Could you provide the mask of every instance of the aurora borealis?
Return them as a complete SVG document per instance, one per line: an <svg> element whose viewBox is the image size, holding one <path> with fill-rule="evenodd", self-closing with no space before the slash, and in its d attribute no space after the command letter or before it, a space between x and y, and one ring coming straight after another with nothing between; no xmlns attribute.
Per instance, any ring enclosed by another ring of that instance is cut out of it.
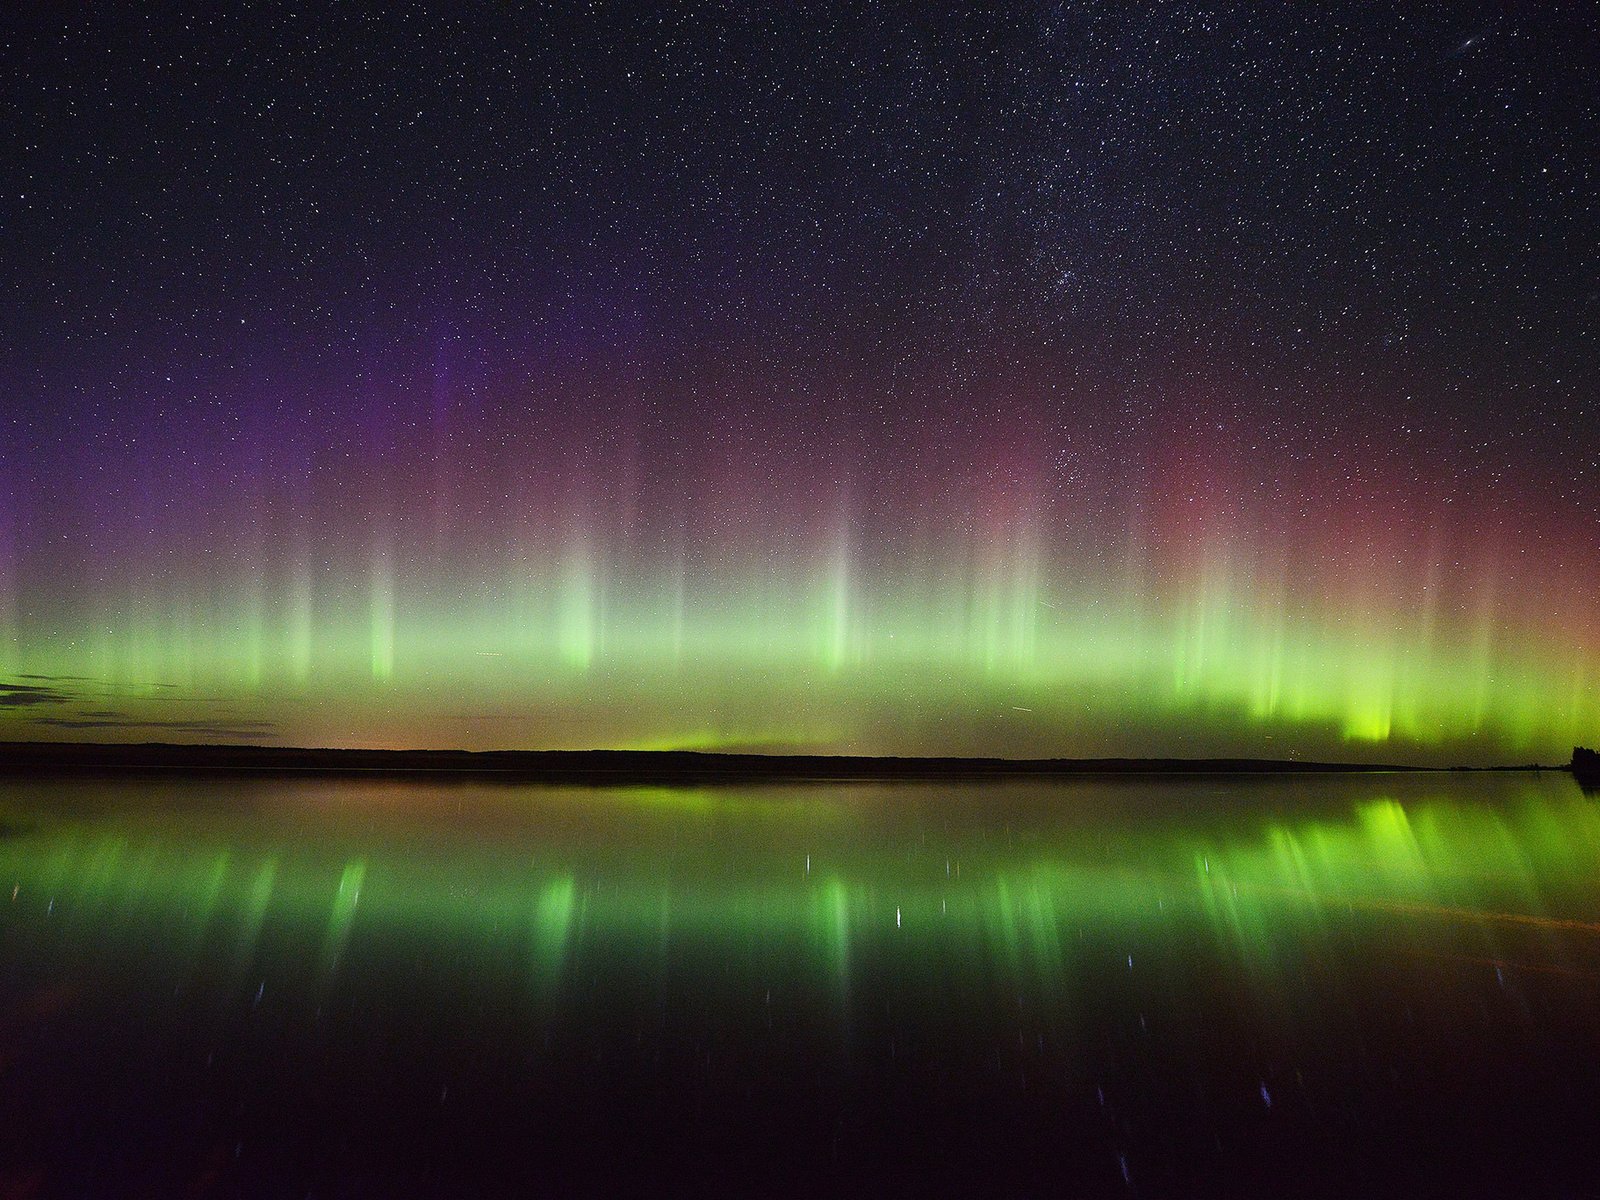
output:
<svg viewBox="0 0 1600 1200"><path fill-rule="evenodd" d="M873 754L1239 755L1423 762L1555 761L1600 734L1600 513L1594 163L1580 149L1595 119L1594 15L1485 6L1335 5L1267 12L1236 6L1023 4L1002 10L472 5L302 12L290 7L8 13L2 278L10 301L0 371L0 739L242 741L335 746L776 748Z"/></svg>

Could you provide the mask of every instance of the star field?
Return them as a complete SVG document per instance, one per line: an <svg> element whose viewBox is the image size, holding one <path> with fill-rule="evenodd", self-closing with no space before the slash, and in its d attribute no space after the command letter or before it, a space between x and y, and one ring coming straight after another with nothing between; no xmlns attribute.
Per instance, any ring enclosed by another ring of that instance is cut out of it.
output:
<svg viewBox="0 0 1600 1200"><path fill-rule="evenodd" d="M4 355L0 412L0 735L444 746L746 746L905 753L1236 753L1440 761L1557 758L1600 726L1600 477L1593 445L1597 400L1596 18L1581 8L1340 4L1267 10L1245 5L766 6L469 4L351 9L268 5L23 11L0 22Z"/></svg>

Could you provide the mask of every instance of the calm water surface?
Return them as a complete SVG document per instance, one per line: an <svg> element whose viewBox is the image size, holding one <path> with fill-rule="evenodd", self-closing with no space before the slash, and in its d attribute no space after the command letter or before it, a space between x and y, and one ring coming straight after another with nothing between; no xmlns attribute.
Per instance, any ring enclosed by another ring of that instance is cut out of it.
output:
<svg viewBox="0 0 1600 1200"><path fill-rule="evenodd" d="M795 1195L1192 1196L1600 1196L1600 807L1564 776L1393 777L659 790L337 782L85 781L0 784L0 1196Z"/></svg>

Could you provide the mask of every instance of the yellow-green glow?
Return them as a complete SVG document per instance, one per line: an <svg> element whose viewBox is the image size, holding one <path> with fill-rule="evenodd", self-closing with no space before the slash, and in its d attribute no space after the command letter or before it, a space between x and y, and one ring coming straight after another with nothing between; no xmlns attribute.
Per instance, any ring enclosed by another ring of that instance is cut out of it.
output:
<svg viewBox="0 0 1600 1200"><path fill-rule="evenodd" d="M91 631L28 632L0 646L0 676L61 679L61 704L0 708L0 736L255 741L324 745L508 747L786 748L855 753L1054 755L1202 754L1458 762L1555 761L1600 730L1600 675L1580 652L1529 636L1520 610L1483 597L1448 621L1433 607L1366 613L1219 565L1201 574L1188 592L1106 594L1064 578L1051 581L1039 555L1024 544L949 579L864 580L841 553L814 578L791 576L696 591L679 576L657 588L615 577L581 545L553 573L522 566L520 583L442 598L408 582L388 551L374 556L359 620L301 576L283 595L203 608L182 602L96 619Z"/></svg>

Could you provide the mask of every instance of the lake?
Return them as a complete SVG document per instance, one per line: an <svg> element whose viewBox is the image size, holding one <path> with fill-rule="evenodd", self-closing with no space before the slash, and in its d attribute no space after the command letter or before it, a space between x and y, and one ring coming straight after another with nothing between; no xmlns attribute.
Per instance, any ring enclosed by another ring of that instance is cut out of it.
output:
<svg viewBox="0 0 1600 1200"><path fill-rule="evenodd" d="M64 780L0 782L0 1196L980 1195L985 1196L1591 1196L1600 1184L1600 807L1563 774L1108 779L1020 784L819 785L714 789L607 789L361 780Z"/></svg>

